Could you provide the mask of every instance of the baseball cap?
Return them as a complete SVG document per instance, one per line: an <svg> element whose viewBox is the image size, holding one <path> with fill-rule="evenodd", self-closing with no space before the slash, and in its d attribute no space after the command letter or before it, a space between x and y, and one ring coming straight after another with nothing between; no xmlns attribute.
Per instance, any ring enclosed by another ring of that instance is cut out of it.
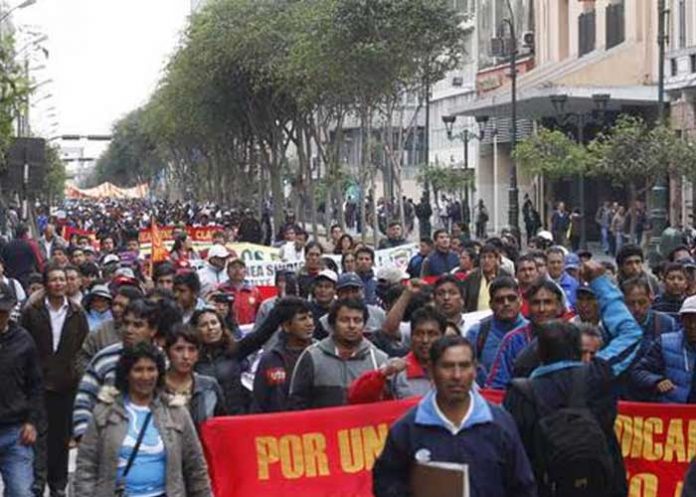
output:
<svg viewBox="0 0 696 497"><path fill-rule="evenodd" d="M107 286L102 284L100 284L92 287L88 295L94 297L102 297L107 299L111 301L113 297Z"/></svg>
<svg viewBox="0 0 696 497"><path fill-rule="evenodd" d="M576 293L578 295L581 293L583 293L595 296L595 292L592 289L587 283L583 283L577 288Z"/></svg>
<svg viewBox="0 0 696 497"><path fill-rule="evenodd" d="M103 265L107 265L113 263L119 263L121 258L117 255L113 254L108 254L104 259L102 263Z"/></svg>
<svg viewBox="0 0 696 497"><path fill-rule="evenodd" d="M578 255L573 253L570 253L565 256L564 265L565 269L578 269L580 266L580 259Z"/></svg>
<svg viewBox="0 0 696 497"><path fill-rule="evenodd" d="M376 280L383 280L391 284L396 284L406 279L409 279L409 275L407 273L395 266L389 266L387 267L383 267L378 270L376 276Z"/></svg>
<svg viewBox="0 0 696 497"><path fill-rule="evenodd" d="M338 290L351 287L364 288L364 284L360 278L356 273L344 273L338 278L337 285Z"/></svg>
<svg viewBox="0 0 696 497"><path fill-rule="evenodd" d="M15 296L11 291L8 285L4 283L0 283L0 311L8 312L12 310L16 305L17 301Z"/></svg>
<svg viewBox="0 0 696 497"><path fill-rule="evenodd" d="M334 271L327 269L325 269L321 271L316 275L315 280L321 279L322 278L327 279L335 284L336 284L338 280L338 276L337 275Z"/></svg>
<svg viewBox="0 0 696 497"><path fill-rule="evenodd" d="M682 265L684 268L689 269L696 268L696 263L692 257L687 257L679 260L678 263Z"/></svg>
<svg viewBox="0 0 696 497"><path fill-rule="evenodd" d="M679 312L680 315L685 314L692 314L696 313L696 296L691 296L684 300L684 301Z"/></svg>
<svg viewBox="0 0 696 497"><path fill-rule="evenodd" d="M226 259L231 255L225 246L217 244L211 247L208 252L208 259L215 257L219 258Z"/></svg>
<svg viewBox="0 0 696 497"><path fill-rule="evenodd" d="M552 242L553 240L553 235L548 231L539 231L537 235L538 237Z"/></svg>
<svg viewBox="0 0 696 497"><path fill-rule="evenodd" d="M119 277L132 279L136 279L135 275L132 269L127 267L122 267L118 269L114 272L114 277Z"/></svg>

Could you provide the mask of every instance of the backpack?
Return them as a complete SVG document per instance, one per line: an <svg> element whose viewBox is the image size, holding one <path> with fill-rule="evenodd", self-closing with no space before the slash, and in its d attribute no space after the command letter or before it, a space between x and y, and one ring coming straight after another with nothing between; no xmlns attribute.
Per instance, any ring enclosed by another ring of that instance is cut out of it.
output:
<svg viewBox="0 0 696 497"><path fill-rule="evenodd" d="M534 455L533 465L540 491L539 496L556 497L605 497L610 495L613 487L613 466L606 437L596 418L588 408L585 396L587 367L579 367L573 371L572 386L566 405L551 409L543 403L535 391L533 381L529 379L517 379L513 381L524 396L534 404L537 417L533 433Z"/></svg>

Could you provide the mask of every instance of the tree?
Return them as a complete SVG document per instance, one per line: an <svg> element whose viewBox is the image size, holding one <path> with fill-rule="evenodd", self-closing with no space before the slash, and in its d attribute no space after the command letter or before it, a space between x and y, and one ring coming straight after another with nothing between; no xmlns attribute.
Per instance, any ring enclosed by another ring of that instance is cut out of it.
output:
<svg viewBox="0 0 696 497"><path fill-rule="evenodd" d="M591 161L584 146L580 145L561 131L541 127L537 132L518 143L514 155L514 159L529 175L540 175L551 180L556 180L579 174L587 174L591 166Z"/></svg>
<svg viewBox="0 0 696 497"><path fill-rule="evenodd" d="M107 181L124 186L133 186L152 180L157 173L165 167L165 161L160 155L156 144L145 128L144 123L144 109L138 109L128 114L114 125L112 131L112 139L106 151L97 161L95 180L97 184Z"/></svg>

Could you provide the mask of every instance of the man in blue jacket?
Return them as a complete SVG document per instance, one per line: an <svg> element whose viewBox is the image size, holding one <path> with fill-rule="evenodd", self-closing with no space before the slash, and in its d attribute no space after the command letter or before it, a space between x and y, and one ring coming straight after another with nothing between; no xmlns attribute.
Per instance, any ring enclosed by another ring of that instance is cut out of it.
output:
<svg viewBox="0 0 696 497"><path fill-rule="evenodd" d="M431 375L435 388L391 427L383 452L377 460L373 469L373 490L375 497L400 497L410 495L410 479L414 464L430 462L444 462L469 465L470 497L534 497L538 494L529 463L512 418L501 408L488 403L472 386L476 375L476 362L471 343L463 337L451 336L439 339L430 349L430 361Z"/></svg>
<svg viewBox="0 0 696 497"><path fill-rule="evenodd" d="M585 368L583 375L585 398L588 407L605 435L613 465L613 484L609 494L613 497L623 496L627 494L625 473L620 448L613 429L617 413L616 379L630 366L638 349L642 332L638 324L625 305L621 293L606 275L604 267L597 262L589 261L583 265L582 273L597 297L606 331L611 341L587 364L581 362L581 336L579 330L573 325L560 322L549 322L538 330L539 355L542 365L533 371L531 385L537 398L542 401L548 411L568 405L568 395L572 390L577 368ZM528 454L533 462L537 460L534 443L537 423L539 418L538 407L514 382L506 394L504 405L515 420Z"/></svg>
<svg viewBox="0 0 696 497"><path fill-rule="evenodd" d="M547 261L548 273L551 279L563 289L568 305L571 309L575 308L577 290L579 283L577 279L570 275L568 271L577 270L580 262L578 256L574 254L565 255L563 247L555 246L548 249L547 254Z"/></svg>
<svg viewBox="0 0 696 497"><path fill-rule="evenodd" d="M474 353L477 360L477 376L476 380L479 385L483 386L500 344L507 333L525 325L529 322L520 314L521 300L518 283L511 277L502 276L495 279L490 286L490 307L493 311L493 315L482 320L471 328L467 333L467 338L474 347Z"/></svg>
<svg viewBox="0 0 696 497"><path fill-rule="evenodd" d="M682 328L678 331L663 334L656 338L645 355L631 371L631 381L634 387L648 395L651 401L669 403L696 403L696 390L693 386L694 378L694 368L696 364L696 295L685 299L679 312Z"/></svg>

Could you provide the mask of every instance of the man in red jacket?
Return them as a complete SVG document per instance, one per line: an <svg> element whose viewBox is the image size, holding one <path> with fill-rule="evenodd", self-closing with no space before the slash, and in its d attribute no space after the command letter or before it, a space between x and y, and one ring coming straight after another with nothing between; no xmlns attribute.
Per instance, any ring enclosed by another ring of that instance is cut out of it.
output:
<svg viewBox="0 0 696 497"><path fill-rule="evenodd" d="M237 324L241 325L254 323L261 301L261 295L257 288L246 281L247 270L244 260L240 258L232 258L228 261L227 272L229 280L219 287L220 290L235 297L232 306Z"/></svg>
<svg viewBox="0 0 696 497"><path fill-rule="evenodd" d="M349 388L348 397L348 402L352 404L369 403L387 399L400 399L415 396L422 396L431 390L431 383L428 371L430 346L446 333L447 319L438 311L430 307L424 307L414 312L411 321L411 351L403 359L399 358L391 359L379 369L365 373L354 381Z"/></svg>

